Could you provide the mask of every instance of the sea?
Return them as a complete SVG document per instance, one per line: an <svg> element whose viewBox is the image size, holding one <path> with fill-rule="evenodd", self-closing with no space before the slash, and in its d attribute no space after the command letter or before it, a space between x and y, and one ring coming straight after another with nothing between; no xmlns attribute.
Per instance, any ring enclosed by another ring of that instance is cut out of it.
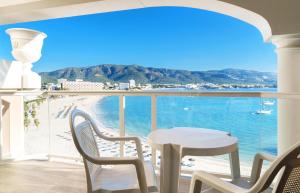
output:
<svg viewBox="0 0 300 193"><path fill-rule="evenodd" d="M277 101L276 99L233 97L195 97L159 96L157 99L157 128L170 129L174 127L191 127L195 129L204 128L226 131L230 132L232 136L238 137L239 147L240 158L242 162L250 163L254 155L258 152L265 152L277 155ZM145 139L151 130L151 98L147 96L125 96L125 122L126 134L139 136ZM105 127L117 130L119 123L119 99L115 96L110 96L103 99L97 103L96 112L97 117ZM275 92L277 89L236 89L227 91L254 91ZM258 114L257 112L262 109L267 110L271 114ZM265 103L270 103L267 105L262 105ZM215 90L206 90L209 91L217 91Z"/></svg>

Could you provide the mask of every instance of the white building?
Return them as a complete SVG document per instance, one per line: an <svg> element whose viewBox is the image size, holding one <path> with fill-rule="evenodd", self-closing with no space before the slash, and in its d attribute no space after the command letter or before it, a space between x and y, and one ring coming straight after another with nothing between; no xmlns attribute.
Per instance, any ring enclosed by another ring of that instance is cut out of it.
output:
<svg viewBox="0 0 300 193"><path fill-rule="evenodd" d="M130 84L128 83L119 83L119 89L122 90L128 90L130 88Z"/></svg>
<svg viewBox="0 0 300 193"><path fill-rule="evenodd" d="M56 90L57 87L58 86L53 83L47 83L47 89L50 90Z"/></svg>
<svg viewBox="0 0 300 193"><path fill-rule="evenodd" d="M100 82L92 82L84 81L80 79L76 79L75 81L60 81L61 87L62 89L71 90L103 90L104 86L104 84Z"/></svg>
<svg viewBox="0 0 300 193"><path fill-rule="evenodd" d="M129 87L131 88L135 88L136 87L136 83L134 79L130 79L132 80L129 80Z"/></svg>
<svg viewBox="0 0 300 193"><path fill-rule="evenodd" d="M144 88L145 90L149 90L152 89L152 85L150 84L145 84Z"/></svg>
<svg viewBox="0 0 300 193"><path fill-rule="evenodd" d="M65 83L63 82L67 82L67 79L58 79L57 82L59 85Z"/></svg>
<svg viewBox="0 0 300 193"><path fill-rule="evenodd" d="M57 87L61 89L63 88L63 83L67 82L67 79L57 79Z"/></svg>

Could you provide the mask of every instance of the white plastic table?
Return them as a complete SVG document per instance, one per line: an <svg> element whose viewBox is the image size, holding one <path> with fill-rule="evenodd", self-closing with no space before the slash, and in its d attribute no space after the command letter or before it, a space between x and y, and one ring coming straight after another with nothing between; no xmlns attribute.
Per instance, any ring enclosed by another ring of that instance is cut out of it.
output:
<svg viewBox="0 0 300 193"><path fill-rule="evenodd" d="M237 138L233 137L227 132L208 129L181 127L178 127L170 129L159 129L151 132L148 138L148 142L152 147L161 151L160 184L160 193L177 193L178 191L181 160L183 157L188 155L193 156L213 156L225 154L229 154L230 158L231 170L232 178L235 179L240 177L240 170Z"/></svg>

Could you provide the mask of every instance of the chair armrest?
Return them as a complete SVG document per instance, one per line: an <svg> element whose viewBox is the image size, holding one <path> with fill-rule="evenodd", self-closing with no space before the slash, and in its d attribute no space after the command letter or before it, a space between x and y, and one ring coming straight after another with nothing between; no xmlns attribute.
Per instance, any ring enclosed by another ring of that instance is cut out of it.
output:
<svg viewBox="0 0 300 193"><path fill-rule="evenodd" d="M144 159L142 151L142 145L140 139L137 137L110 137L109 140L114 141L134 141L136 145L136 150L139 158L143 161L144 161Z"/></svg>
<svg viewBox="0 0 300 193"><path fill-rule="evenodd" d="M252 186L253 185L256 183L260 176L262 168L263 162L264 161L266 161L273 162L276 158L277 157L266 153L257 153L255 156L253 163L251 174L250 182Z"/></svg>
<svg viewBox="0 0 300 193"><path fill-rule="evenodd" d="M215 176L203 171L196 171L198 172L194 172L191 183L190 189L190 193L197 193L201 192L201 187L202 183L203 183L223 193L245 193L248 191L247 190L232 184L229 182L227 182Z"/></svg>
<svg viewBox="0 0 300 193"><path fill-rule="evenodd" d="M98 137L108 141L134 141L136 145L136 149L138 156L138 158L142 160L143 162L144 160L144 159L142 151L142 147L140 139L137 137L108 137L102 134L101 133L99 129L98 128L97 124L92 120L91 119L91 123L94 128L94 130L96 134Z"/></svg>
<svg viewBox="0 0 300 193"><path fill-rule="evenodd" d="M99 137L109 141L134 141L136 145L136 149L138 156L138 158L142 160L143 162L144 160L144 159L143 155L141 142L139 138L137 137L112 137L102 136L104 135L99 136L98 133L96 133Z"/></svg>
<svg viewBox="0 0 300 193"><path fill-rule="evenodd" d="M259 159L261 159L272 162L276 159L276 156L266 153L260 152L262 153L257 153L256 156L259 157L261 158Z"/></svg>
<svg viewBox="0 0 300 193"><path fill-rule="evenodd" d="M142 159L140 160L144 161L144 157L143 156L141 143L139 138L135 137L108 137L102 134L99 129L98 126L94 120L90 118L89 120L91 124L94 129L93 129L98 137L104 139L104 140L113 141L134 141L136 145L136 148L139 159ZM86 114L85 116L87 116Z"/></svg>
<svg viewBox="0 0 300 193"><path fill-rule="evenodd" d="M112 157L98 158L94 158L89 156L85 156L86 159L94 164L101 165L119 165L124 164L126 165L131 164L135 166L138 180L139 185L141 193L148 193L148 189L146 179L145 171L143 163L143 161L138 158L126 157L122 158L118 157Z"/></svg>

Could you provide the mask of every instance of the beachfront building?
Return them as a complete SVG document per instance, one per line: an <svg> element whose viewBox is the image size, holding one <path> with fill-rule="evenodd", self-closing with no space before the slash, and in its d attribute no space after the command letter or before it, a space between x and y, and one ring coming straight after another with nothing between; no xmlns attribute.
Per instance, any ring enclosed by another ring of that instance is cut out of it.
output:
<svg viewBox="0 0 300 193"><path fill-rule="evenodd" d="M13 190L20 192L33 192L40 191L46 188L58 191L76 192L85 191L79 188L85 185L82 167L76 167L72 165L61 164L50 162L13 162L12 160L22 160L43 155L50 160L56 156L70 161L70 157L62 147L75 148L66 141L71 141L68 131L59 134L55 133L65 124L68 113L78 105L86 108L90 103L83 96L75 101L71 101L78 92L74 92L70 97L56 99L57 105L46 104L50 109L35 116L47 117L53 116L43 119L49 121L44 125L52 126L53 130L41 134L26 133L24 126L24 106L23 95L30 94L37 94L41 82L39 75L31 70L32 64L41 58L41 51L45 34L37 31L20 29L7 31L11 37L14 61L0 61L1 70L0 81L1 90L0 139L0 160L5 162L1 163L0 172L1 177L0 191L9 192ZM275 97L278 101L278 133L278 149L279 155L294 144L300 141L300 120L298 116L300 112L300 102L299 98L300 88L300 27L299 22L300 14L299 10L300 4L299 0L284 1L280 0L246 0L242 1L236 0L202 0L178 1L168 0L162 1L146 0L116 1L108 0L85 0L71 1L63 0L59 1L43 0L13 1L5 0L0 2L0 24L7 24L18 23L106 12L164 6L177 6L212 11L228 15L246 22L257 28L261 33L263 41L274 44L278 60L278 92L274 94L262 93L254 93L247 95L253 97ZM119 94L119 121L120 135L125 136L124 97L128 92ZM163 93L150 93L151 103L151 130L157 129L156 98ZM213 93L205 94L189 93L189 96L220 96L220 94ZM38 149L46 142L50 147L46 146L42 152ZM52 140L50 144L41 138L45 136ZM75 81L74 85L83 83L81 86L92 86L85 83ZM77 156L76 161L81 160L75 152L72 156ZM53 107L57 107L58 111L53 114ZM54 128L51 123L54 119L56 123ZM171 96L175 93L166 93L166 96ZM246 96L242 92L236 96ZM189 111L189 107L185 107L183 111ZM60 93L52 93L54 97ZM231 93L225 96L235 96ZM188 192L186 188L181 192ZM55 187L51 184L60 184ZM48 99L53 102L53 97ZM234 124L239 124L236 119ZM267 133L262 137L268 137ZM139 95L148 93L137 93ZM30 150L25 148L30 146Z"/></svg>
<svg viewBox="0 0 300 193"><path fill-rule="evenodd" d="M119 90L129 90L130 88L130 83L121 83L123 82L119 83Z"/></svg>
<svg viewBox="0 0 300 193"><path fill-rule="evenodd" d="M57 84L51 83L47 83L47 87L46 85L47 90L51 91L52 90L56 90L57 88L61 88L56 85Z"/></svg>
<svg viewBox="0 0 300 193"><path fill-rule="evenodd" d="M106 82L105 85L105 89L113 89L115 87L114 84L113 84L110 82Z"/></svg>
<svg viewBox="0 0 300 193"><path fill-rule="evenodd" d="M62 85L64 83L68 81L67 79L57 79L57 83L58 85Z"/></svg>
<svg viewBox="0 0 300 193"><path fill-rule="evenodd" d="M90 91L97 90L103 90L104 88L104 84L100 82L94 82L84 81L81 79L77 79L74 81L69 81L65 79L58 79L58 82L60 86L61 84L61 89L66 90L92 90Z"/></svg>
<svg viewBox="0 0 300 193"><path fill-rule="evenodd" d="M151 90L152 89L152 85L150 84L145 84L142 88L146 90Z"/></svg>
<svg viewBox="0 0 300 193"><path fill-rule="evenodd" d="M135 88L136 87L136 83L134 79L130 79L132 80L129 80L129 87L131 88Z"/></svg>

